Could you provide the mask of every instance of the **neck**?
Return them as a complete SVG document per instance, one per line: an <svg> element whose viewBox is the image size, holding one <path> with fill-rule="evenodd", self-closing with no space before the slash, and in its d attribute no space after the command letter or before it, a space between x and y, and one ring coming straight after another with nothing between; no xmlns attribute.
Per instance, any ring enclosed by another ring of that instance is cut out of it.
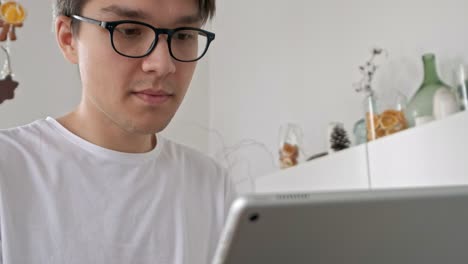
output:
<svg viewBox="0 0 468 264"><path fill-rule="evenodd" d="M76 110L56 120L67 129L76 135L85 140L101 147L116 151L130 153L144 153L153 149L156 144L156 136L152 134L133 133L125 130L119 126L107 116L103 113L92 107L86 106L86 102L82 102Z"/></svg>
<svg viewBox="0 0 468 264"><path fill-rule="evenodd" d="M424 72L424 77L423 84L439 83L441 82L438 75L436 68L435 60L435 56L431 54L427 54L423 56Z"/></svg>

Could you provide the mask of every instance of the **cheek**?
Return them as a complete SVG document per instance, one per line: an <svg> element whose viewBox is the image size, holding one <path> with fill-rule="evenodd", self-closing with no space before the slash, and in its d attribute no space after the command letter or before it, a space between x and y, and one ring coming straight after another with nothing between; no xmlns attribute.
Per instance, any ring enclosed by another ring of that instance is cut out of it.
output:
<svg viewBox="0 0 468 264"><path fill-rule="evenodd" d="M123 62L122 59L126 60L111 49L105 47L104 42L99 45L89 45L80 49L79 60L80 71L83 84L88 93L97 94L106 94L106 96L119 95L116 90L124 89L128 84L125 76L131 76L131 67L129 62Z"/></svg>
<svg viewBox="0 0 468 264"><path fill-rule="evenodd" d="M188 88L192 79L196 67L196 63L179 63L179 65L177 65L177 69L178 79L180 82L180 86L186 91Z"/></svg>

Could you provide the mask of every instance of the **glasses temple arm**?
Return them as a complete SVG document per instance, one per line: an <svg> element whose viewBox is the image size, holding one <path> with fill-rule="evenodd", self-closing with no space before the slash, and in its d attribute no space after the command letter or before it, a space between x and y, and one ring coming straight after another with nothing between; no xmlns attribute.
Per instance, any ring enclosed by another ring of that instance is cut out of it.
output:
<svg viewBox="0 0 468 264"><path fill-rule="evenodd" d="M100 21L89 18L84 17L76 15L72 15L72 18L85 22L98 25L104 28L105 28L107 23L103 21Z"/></svg>

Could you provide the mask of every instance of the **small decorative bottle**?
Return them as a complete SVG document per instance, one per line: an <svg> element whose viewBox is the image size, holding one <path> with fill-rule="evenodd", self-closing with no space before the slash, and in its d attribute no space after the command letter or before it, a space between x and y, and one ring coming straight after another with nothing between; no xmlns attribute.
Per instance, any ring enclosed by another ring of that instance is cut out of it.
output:
<svg viewBox="0 0 468 264"><path fill-rule="evenodd" d="M299 157L301 144L302 140L302 131L299 125L294 123L287 123L282 125L280 129L280 135L279 158L279 164L281 169L285 169L297 165L299 161Z"/></svg>
<svg viewBox="0 0 468 264"><path fill-rule="evenodd" d="M433 111L433 104L434 96L437 90L441 88L451 89L448 85L441 81L438 75L436 67L435 56L434 54L426 54L422 56L424 68L424 80L415 94L408 104L406 111L406 115L409 122L410 126L417 126L430 121L434 120Z"/></svg>

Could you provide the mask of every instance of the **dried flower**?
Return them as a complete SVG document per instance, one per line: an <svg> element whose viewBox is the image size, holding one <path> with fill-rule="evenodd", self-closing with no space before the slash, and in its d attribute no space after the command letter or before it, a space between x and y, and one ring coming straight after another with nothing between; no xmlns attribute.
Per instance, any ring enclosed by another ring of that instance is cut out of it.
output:
<svg viewBox="0 0 468 264"><path fill-rule="evenodd" d="M374 92L372 89L371 83L372 83L374 75L378 68L378 65L376 65L375 60L379 55L385 54L387 57L387 53L384 49L380 48L373 48L371 52L371 56L369 60L365 62L365 64L359 66L359 71L361 72L362 76L361 80L358 82L353 84L354 87L356 92L363 92L367 94L373 94Z"/></svg>

